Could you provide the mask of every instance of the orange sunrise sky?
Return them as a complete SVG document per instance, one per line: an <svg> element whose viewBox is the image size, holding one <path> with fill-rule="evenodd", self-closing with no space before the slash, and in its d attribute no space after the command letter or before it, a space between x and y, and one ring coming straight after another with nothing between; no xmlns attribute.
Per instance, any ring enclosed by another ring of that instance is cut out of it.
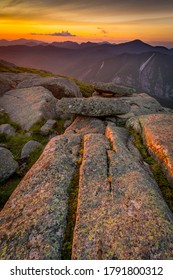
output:
<svg viewBox="0 0 173 280"><path fill-rule="evenodd" d="M21 38L40 40L48 42L59 41L66 41L68 40L77 42L94 41L92 42L105 41L115 43L139 39L149 43L155 44L160 43L173 48L173 0L147 0L143 1L137 0L116 0L84 1L46 0L0 0L0 39L4 39L11 40Z"/></svg>

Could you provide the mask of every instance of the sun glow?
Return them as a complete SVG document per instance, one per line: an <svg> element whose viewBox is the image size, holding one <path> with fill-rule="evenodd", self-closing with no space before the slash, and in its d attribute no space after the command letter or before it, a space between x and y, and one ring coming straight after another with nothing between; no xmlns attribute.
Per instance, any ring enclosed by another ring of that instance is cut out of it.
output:
<svg viewBox="0 0 173 280"><path fill-rule="evenodd" d="M173 35L173 21L171 9L173 9L173 4L170 8L163 5L163 12L161 8L154 9L154 5L149 9L142 3L136 6L130 5L130 4L117 1L100 1L91 1L79 3L78 1L66 1L66 3L62 3L62 1L57 1L57 4L52 0L37 1L39 0L22 1L2 0L0 3L0 22L1 38L8 39L15 39L23 37L27 39L35 39L49 42L70 40L78 42L87 41L109 41L111 42L132 40L137 38L145 41L149 41L153 40L158 41L172 41Z"/></svg>

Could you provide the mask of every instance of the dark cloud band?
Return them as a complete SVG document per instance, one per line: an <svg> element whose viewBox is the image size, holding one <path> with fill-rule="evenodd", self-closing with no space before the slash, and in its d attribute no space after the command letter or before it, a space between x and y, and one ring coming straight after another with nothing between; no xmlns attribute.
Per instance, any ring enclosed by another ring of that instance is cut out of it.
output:
<svg viewBox="0 0 173 280"><path fill-rule="evenodd" d="M104 9L105 11L109 11L108 10L112 13L114 11L124 11L135 12L137 11L145 13L146 12L155 11L156 13L159 11L165 11L169 12L173 11L173 1L171 0L147 0L143 1L135 0L89 0L65 0L67 1L61 0L24 0L26 1L20 0L6 0L6 7L10 7L20 5L24 6L28 6L44 8L44 7L61 9L62 8L68 10L72 9L72 10L76 9L77 10L97 10Z"/></svg>
<svg viewBox="0 0 173 280"><path fill-rule="evenodd" d="M30 33L30 35L41 35L50 36L54 36L57 37L55 36L60 37L76 37L76 35L69 33L71 32L65 31L61 31L63 32L48 33L45 34L41 33Z"/></svg>

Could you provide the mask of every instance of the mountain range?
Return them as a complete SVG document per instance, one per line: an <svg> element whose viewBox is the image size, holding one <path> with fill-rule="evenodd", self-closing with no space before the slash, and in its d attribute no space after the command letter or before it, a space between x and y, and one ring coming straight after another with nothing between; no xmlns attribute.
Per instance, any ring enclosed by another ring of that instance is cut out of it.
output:
<svg viewBox="0 0 173 280"><path fill-rule="evenodd" d="M111 44L107 42L97 43L88 42L79 44L75 42L68 41L64 42L54 42L49 44L41 41L33 40L20 39L14 41L0 40L0 58L24 67L32 67L50 71L57 74L70 76L85 82L91 83L99 81L108 82L114 82L135 87L138 91L142 91L161 99L168 101L173 100L173 50L162 46L158 46L154 47L139 40L135 40L130 42L118 44Z"/></svg>

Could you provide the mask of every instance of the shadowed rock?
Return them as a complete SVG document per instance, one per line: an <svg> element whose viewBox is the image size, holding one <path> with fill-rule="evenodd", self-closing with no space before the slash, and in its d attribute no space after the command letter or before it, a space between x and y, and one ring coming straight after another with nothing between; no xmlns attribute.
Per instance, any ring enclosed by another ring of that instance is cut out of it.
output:
<svg viewBox="0 0 173 280"><path fill-rule="evenodd" d="M56 104L56 100L53 96L51 92L46 89L42 87L35 87L31 88L21 89L12 90L6 93L0 98L0 102L6 113L8 113L10 118L21 125L22 129L27 130L36 122L43 119L50 119L56 117L56 112L55 108Z"/></svg>
<svg viewBox="0 0 173 280"><path fill-rule="evenodd" d="M38 86L42 86L47 89L51 91L55 98L60 99L63 97L82 97L82 95L80 91L78 86L73 81L66 78L58 77L39 77L41 78L29 79L24 81L18 84L17 88L26 88Z"/></svg>
<svg viewBox="0 0 173 280"><path fill-rule="evenodd" d="M8 149L1 147L0 148L0 182L5 181L7 179L17 170L18 164L14 159L12 154Z"/></svg>
<svg viewBox="0 0 173 280"><path fill-rule="evenodd" d="M13 83L13 82L8 79L5 79L0 76L0 97L6 92L12 89Z"/></svg>
<svg viewBox="0 0 173 280"><path fill-rule="evenodd" d="M98 93L103 95L104 97L104 94L113 94L109 96L111 97L112 95L116 97L123 96L132 96L130 95L136 92L136 90L134 88L126 86L116 84L112 83L108 83L98 82L99 83L94 83L94 88Z"/></svg>
<svg viewBox="0 0 173 280"><path fill-rule="evenodd" d="M5 80L9 80L15 84L21 82L25 80L37 78L41 77L40 75L31 73L16 73L4 72L0 72L0 79L3 78Z"/></svg>

